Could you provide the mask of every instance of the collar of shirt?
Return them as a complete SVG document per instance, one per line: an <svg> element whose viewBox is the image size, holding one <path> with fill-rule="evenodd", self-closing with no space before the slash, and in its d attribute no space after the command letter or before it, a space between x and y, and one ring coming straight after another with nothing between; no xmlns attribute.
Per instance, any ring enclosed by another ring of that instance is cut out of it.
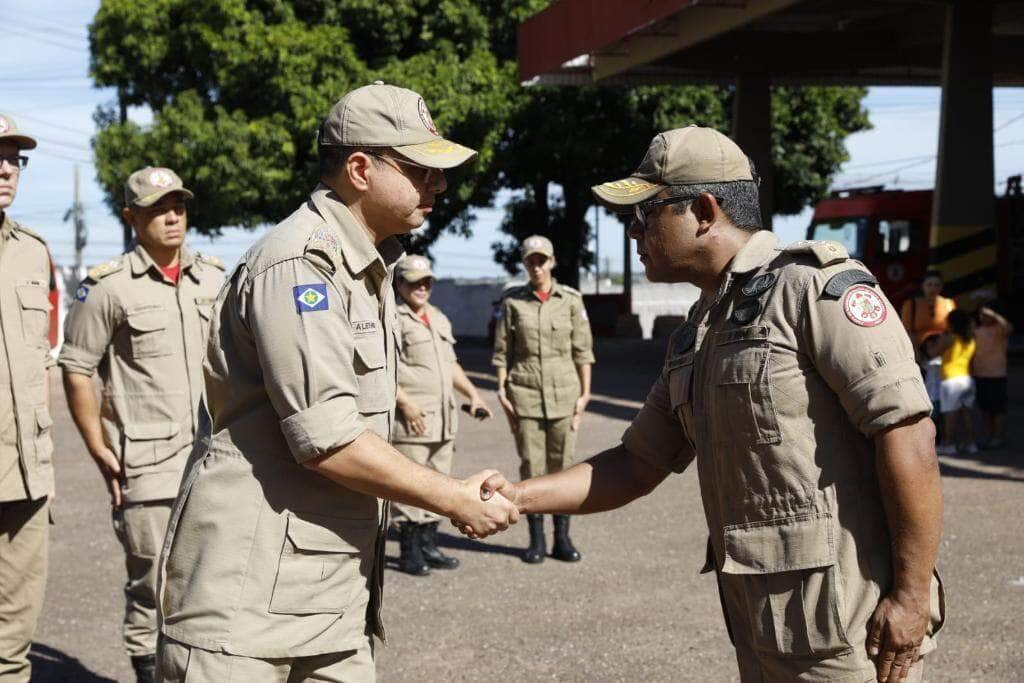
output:
<svg viewBox="0 0 1024 683"><path fill-rule="evenodd" d="M778 252L778 238L773 232L766 230L759 230L751 235L750 239L736 254L728 265L715 299L715 305L727 294L737 277L751 273L769 262Z"/></svg>
<svg viewBox="0 0 1024 683"><path fill-rule="evenodd" d="M135 248L129 254L129 260L133 276L140 276L151 270L164 278L163 272L141 244L136 244ZM198 281L192 270L195 260L195 254L183 245L180 250L178 263L182 274L187 273L194 280Z"/></svg>
<svg viewBox="0 0 1024 683"><path fill-rule="evenodd" d="M321 182L311 195L312 202L329 227L337 233L340 249L347 265L354 274L361 273L375 263L379 263L384 271L389 270L404 253L400 242L394 237L385 238L377 247L372 243L364 228L336 194L328 187Z"/></svg>
<svg viewBox="0 0 1024 683"><path fill-rule="evenodd" d="M553 277L551 288L547 291L548 298L554 297L556 296L563 297L564 293L559 284ZM527 289L531 298L543 302L548 299L541 299L538 291L534 289L532 285L528 283L527 285Z"/></svg>
<svg viewBox="0 0 1024 683"><path fill-rule="evenodd" d="M420 314L415 313L407 303L400 299L399 300L397 308L398 315L405 315L414 320L420 320ZM432 308L431 304L427 303L420 312L423 313L430 314Z"/></svg>
<svg viewBox="0 0 1024 683"><path fill-rule="evenodd" d="M16 225L15 221L8 216L5 211L4 213L0 213L0 217L2 217L2 221L0 221L0 239L6 240L11 237L16 237L17 233L15 229Z"/></svg>

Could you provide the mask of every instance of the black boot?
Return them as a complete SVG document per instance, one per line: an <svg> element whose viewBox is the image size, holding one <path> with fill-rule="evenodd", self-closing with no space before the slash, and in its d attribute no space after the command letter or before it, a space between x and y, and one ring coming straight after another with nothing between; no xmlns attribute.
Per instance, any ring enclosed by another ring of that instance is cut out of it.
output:
<svg viewBox="0 0 1024 683"><path fill-rule="evenodd" d="M411 522L398 523L400 542L400 555L398 563L400 571L416 576L428 575L430 570L425 561L422 552L419 525Z"/></svg>
<svg viewBox="0 0 1024 683"><path fill-rule="evenodd" d="M554 540L552 556L556 559L567 562L576 562L581 559L581 555L573 545L569 535L569 515L554 515Z"/></svg>
<svg viewBox="0 0 1024 683"><path fill-rule="evenodd" d="M439 522L435 521L419 525L422 544L421 543L423 557L428 567L443 569L456 569L459 565L459 560L453 557L445 555L437 546L437 533Z"/></svg>
<svg viewBox="0 0 1024 683"><path fill-rule="evenodd" d="M543 526L543 515L532 515L527 515L530 535L530 542L529 546L525 551L522 557L524 562L534 564L543 562L546 554L546 550Z"/></svg>
<svg viewBox="0 0 1024 683"><path fill-rule="evenodd" d="M150 654L130 657L133 669L136 675L137 683L155 683L156 677L156 654Z"/></svg>

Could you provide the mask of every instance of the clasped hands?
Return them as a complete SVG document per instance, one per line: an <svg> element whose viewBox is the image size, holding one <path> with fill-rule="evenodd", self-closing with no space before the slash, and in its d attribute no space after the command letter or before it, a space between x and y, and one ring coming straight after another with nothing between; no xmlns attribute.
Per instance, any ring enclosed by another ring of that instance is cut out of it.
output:
<svg viewBox="0 0 1024 683"><path fill-rule="evenodd" d="M511 525L517 523L520 515L519 501L520 495L519 489L496 470L490 469L480 472L460 482L457 497L456 513L451 515L450 521L462 533L472 539L484 538L506 529Z"/></svg>

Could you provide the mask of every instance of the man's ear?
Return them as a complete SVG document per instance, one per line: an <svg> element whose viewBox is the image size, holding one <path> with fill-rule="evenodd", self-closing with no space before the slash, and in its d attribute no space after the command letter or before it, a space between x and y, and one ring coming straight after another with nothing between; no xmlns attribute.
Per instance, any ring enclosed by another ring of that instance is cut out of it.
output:
<svg viewBox="0 0 1024 683"><path fill-rule="evenodd" d="M709 229L717 222L721 209L716 198L708 192L703 192L697 198L690 207L698 221L698 232L704 232Z"/></svg>
<svg viewBox="0 0 1024 683"><path fill-rule="evenodd" d="M133 219L134 214L130 207L127 206L122 209L121 214L123 219L126 224L134 226Z"/></svg>
<svg viewBox="0 0 1024 683"><path fill-rule="evenodd" d="M372 161L367 153L361 152L353 152L345 162L342 173L346 178L347 182L357 191L364 192L368 189L369 184L368 173L368 169L372 165Z"/></svg>

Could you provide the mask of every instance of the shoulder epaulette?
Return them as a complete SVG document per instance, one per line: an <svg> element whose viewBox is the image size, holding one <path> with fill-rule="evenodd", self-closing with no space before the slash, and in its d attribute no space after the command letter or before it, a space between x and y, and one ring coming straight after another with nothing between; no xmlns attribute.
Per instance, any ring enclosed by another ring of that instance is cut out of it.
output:
<svg viewBox="0 0 1024 683"><path fill-rule="evenodd" d="M13 226L14 224L14 229L24 234L37 240L46 246L46 242L44 238L40 235L29 229L23 226L17 222L12 220Z"/></svg>
<svg viewBox="0 0 1024 683"><path fill-rule="evenodd" d="M526 289L527 285L518 285L509 288L503 291L501 295L502 300L509 298L513 296L518 296L523 294Z"/></svg>
<svg viewBox="0 0 1024 683"><path fill-rule="evenodd" d="M206 255L198 252L195 257L204 263L224 271L226 267L222 260L215 256L211 255Z"/></svg>
<svg viewBox="0 0 1024 683"><path fill-rule="evenodd" d="M840 243L829 240L799 240L785 247L782 252L790 254L812 254L819 266L824 267L847 260L849 256L847 249Z"/></svg>
<svg viewBox="0 0 1024 683"><path fill-rule="evenodd" d="M565 292L576 296L582 298L582 293L578 290L567 285L560 284L559 287Z"/></svg>
<svg viewBox="0 0 1024 683"><path fill-rule="evenodd" d="M123 256L98 265L90 269L87 274L87 277L95 281L99 280L123 269L126 260Z"/></svg>

